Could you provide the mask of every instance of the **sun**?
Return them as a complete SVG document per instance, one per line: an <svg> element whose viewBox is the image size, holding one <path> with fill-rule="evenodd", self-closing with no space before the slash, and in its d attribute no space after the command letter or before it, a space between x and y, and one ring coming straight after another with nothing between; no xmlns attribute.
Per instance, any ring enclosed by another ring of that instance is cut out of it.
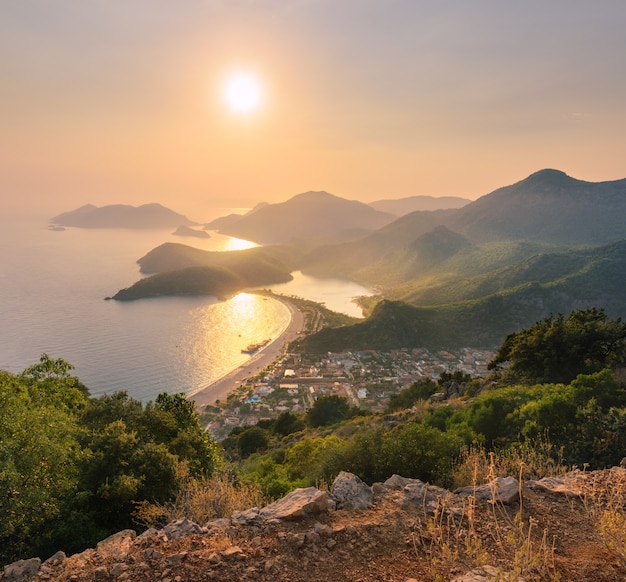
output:
<svg viewBox="0 0 626 582"><path fill-rule="evenodd" d="M260 83L253 75L246 73L238 73L229 77L225 83L223 89L223 95L225 102L234 113L248 114L256 110L260 106L262 99L262 91Z"/></svg>

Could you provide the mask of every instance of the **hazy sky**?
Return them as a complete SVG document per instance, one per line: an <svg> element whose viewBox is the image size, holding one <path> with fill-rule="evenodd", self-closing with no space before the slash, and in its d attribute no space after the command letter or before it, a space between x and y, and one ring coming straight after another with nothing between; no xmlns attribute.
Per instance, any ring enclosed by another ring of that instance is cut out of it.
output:
<svg viewBox="0 0 626 582"><path fill-rule="evenodd" d="M95 204L160 202L202 221L204 209L213 206L249 206L260 201L281 201L303 191L324 189L342 197L367 201L421 194L475 198L545 167L558 168L579 179L599 181L626 177L626 2L622 0L428 0L0 0L0 197L4 208L26 204L59 212L90 202ZM235 71L246 71L257 78L263 95L258 108L244 115L231 110L223 100L223 85Z"/></svg>

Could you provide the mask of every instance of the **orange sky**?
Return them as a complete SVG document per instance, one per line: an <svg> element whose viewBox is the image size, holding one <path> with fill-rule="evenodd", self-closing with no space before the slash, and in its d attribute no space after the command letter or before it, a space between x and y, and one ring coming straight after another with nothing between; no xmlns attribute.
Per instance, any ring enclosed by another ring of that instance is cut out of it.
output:
<svg viewBox="0 0 626 582"><path fill-rule="evenodd" d="M342 197L367 201L420 194L477 197L549 166L583 180L600 181L626 177L626 59L626 3L621 0L556 0L513 3L496 0L340 0L124 0L3 0L0 7L0 192L3 208L37 208L55 214L89 202L95 204L160 202L199 221L214 206L235 207L281 201L303 191L324 189ZM259 109L245 116L233 114L222 100L222 87L230 72L247 69L263 83L264 100Z"/></svg>

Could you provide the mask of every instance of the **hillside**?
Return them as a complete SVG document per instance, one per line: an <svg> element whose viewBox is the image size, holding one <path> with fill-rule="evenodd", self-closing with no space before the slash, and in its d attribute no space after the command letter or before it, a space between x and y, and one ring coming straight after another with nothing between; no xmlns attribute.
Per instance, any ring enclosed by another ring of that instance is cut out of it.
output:
<svg viewBox="0 0 626 582"><path fill-rule="evenodd" d="M184 269L156 274L138 281L130 287L118 291L111 299L126 301L155 297L191 295L208 295L223 299L249 287L287 282L292 278L290 274L272 268L267 265L256 269L254 273L248 272L241 274L228 269L217 267L189 267Z"/></svg>
<svg viewBox="0 0 626 582"><path fill-rule="evenodd" d="M120 228L137 229L170 228L182 225L188 226L197 224L185 217L159 204L154 203L142 205L138 207L118 204L99 207L89 204L83 206L73 211L63 213L51 218L50 222L57 225L84 228Z"/></svg>
<svg viewBox="0 0 626 582"><path fill-rule="evenodd" d="M347 349L397 349L405 347L452 348L467 346L491 348L502 342L509 333L528 326L553 313L568 313L573 310L601 306L611 317L626 317L626 240L602 247L566 253L540 254L487 274L472 278L438 281L417 291L409 285L398 288L398 293L404 289L408 296L402 299L420 302L418 306L399 301L381 301L367 320L352 326L335 329L325 329L302 340L304 349L315 352L340 351Z"/></svg>
<svg viewBox="0 0 626 582"><path fill-rule="evenodd" d="M515 184L497 190L458 210L447 225L453 230L460 232L475 241L502 240L533 240L567 245L601 244L626 237L626 221L622 220L626 212L626 179L594 183L575 179L558 170L545 169L538 172Z"/></svg>
<svg viewBox="0 0 626 582"><path fill-rule="evenodd" d="M620 552L619 530L605 528L603 520L623 499L626 471L619 468L591 473L577 473L519 484L514 477L494 479L490 485L453 493L398 476L370 488L349 474L341 474L328 492L311 488L298 490L261 510L235 511L231 517L198 524L186 519L177 520L158 530L152 529L137 537L133 530L125 530L99 543L97 547L69 557L60 552L41 565L37 558L6 567L31 572L34 580L84 581L101 580L184 580L188 582L215 580L238 582L242 580L307 582L422 581L485 582L489 580L576 581L612 582L626 578L626 564ZM499 501L491 505L492 495ZM615 541L608 537L617 532Z"/></svg>
<svg viewBox="0 0 626 582"><path fill-rule="evenodd" d="M501 188L461 208L431 212L417 211L402 217L371 234L356 241L319 249L305 257L303 270L313 274L330 275L335 271L364 283L378 285L389 278L389 259L395 264L395 273L407 273L405 281L414 277L410 265L399 264L399 258L404 254L411 262L410 246L421 236L440 226L465 237L473 244L513 241L525 241L563 248L604 244L626 238L626 180L592 183L574 179L557 170L542 170L515 184Z"/></svg>
<svg viewBox="0 0 626 582"><path fill-rule="evenodd" d="M243 216L237 220L229 220L221 223L220 232L229 235L264 244L273 244L284 243L297 239L315 238L353 229L375 230L394 220L395 216L375 210L369 206L360 202L347 200L325 192L306 192L293 197L285 202L276 204L269 204Z"/></svg>
<svg viewBox="0 0 626 582"><path fill-rule="evenodd" d="M230 267L220 265L206 266L192 266L172 271L166 271L141 279L130 287L117 292L111 299L126 301L153 297L191 295L210 295L222 299L245 289L252 287L288 282L292 279L291 274L269 260L258 261L258 254L256 258L246 257L237 257L238 260L230 261Z"/></svg>
<svg viewBox="0 0 626 582"><path fill-rule="evenodd" d="M379 211L401 216L416 211L429 211L445 209L459 208L464 206L472 201L465 198L450 196L444 196L438 197L421 195L403 198L380 200L369 203L369 206Z"/></svg>

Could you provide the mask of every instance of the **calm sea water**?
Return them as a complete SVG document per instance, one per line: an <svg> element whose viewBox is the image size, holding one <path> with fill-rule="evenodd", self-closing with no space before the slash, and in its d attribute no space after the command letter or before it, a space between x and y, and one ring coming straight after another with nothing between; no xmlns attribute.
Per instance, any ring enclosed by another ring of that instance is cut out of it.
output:
<svg viewBox="0 0 626 582"><path fill-rule="evenodd" d="M218 379L249 359L240 350L248 345L280 334L290 320L288 310L279 302L243 292L228 301L221 302L209 297L171 297L127 302L103 301L105 297L135 282L140 276L136 260L163 242L178 242L209 250L243 249L251 244L214 233L209 240L172 237L171 230L144 231L69 229L62 232L49 231L45 217L38 219L3 221L0 232L0 368L15 373L37 362L42 353L64 358L76 367L75 372L95 395L126 389L132 397L147 401L161 392L191 392ZM293 283L274 287L277 292L322 301L331 309L358 316L361 312L351 300L355 296L368 294L367 290L355 284L339 280L320 280L296 273Z"/></svg>

